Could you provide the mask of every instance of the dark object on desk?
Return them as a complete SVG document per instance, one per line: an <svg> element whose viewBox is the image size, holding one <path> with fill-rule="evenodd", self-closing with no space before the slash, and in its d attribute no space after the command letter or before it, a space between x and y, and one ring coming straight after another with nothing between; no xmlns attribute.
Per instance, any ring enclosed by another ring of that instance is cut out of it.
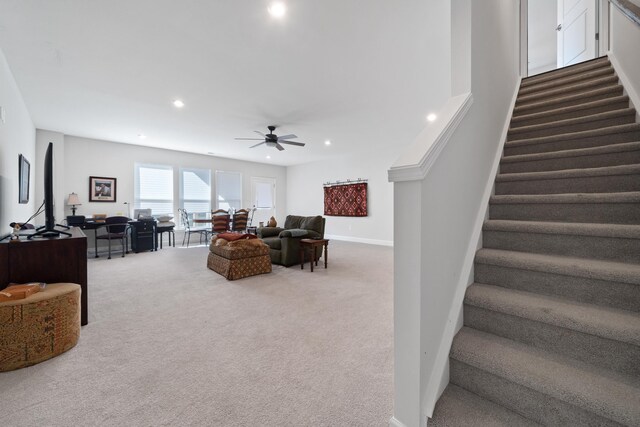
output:
<svg viewBox="0 0 640 427"><path fill-rule="evenodd" d="M72 226L80 226L84 224L86 219L85 216L81 215L70 215L72 216L67 216L67 225Z"/></svg>
<svg viewBox="0 0 640 427"><path fill-rule="evenodd" d="M11 243L6 240L0 243L0 289L4 289L9 283L41 282L50 283L78 283L81 287L81 325L86 325L88 321L87 262L87 240L85 234L78 228L72 228L70 237L62 237L47 239L38 239L30 240L22 238L17 243Z"/></svg>
<svg viewBox="0 0 640 427"><path fill-rule="evenodd" d="M98 228L96 231L96 257L98 257L97 248L97 239L108 240L109 247L108 254L108 259L111 259L111 240L119 240L122 247L122 256L123 258L128 251L128 242L129 218L122 216L115 216L111 217L107 217L103 226ZM102 229L102 235L100 232Z"/></svg>
<svg viewBox="0 0 640 427"><path fill-rule="evenodd" d="M129 223L131 227L131 240L132 250L136 253L143 251L154 251L157 245L156 240L156 229L157 223L153 218L145 219L147 218L136 221L130 221Z"/></svg>

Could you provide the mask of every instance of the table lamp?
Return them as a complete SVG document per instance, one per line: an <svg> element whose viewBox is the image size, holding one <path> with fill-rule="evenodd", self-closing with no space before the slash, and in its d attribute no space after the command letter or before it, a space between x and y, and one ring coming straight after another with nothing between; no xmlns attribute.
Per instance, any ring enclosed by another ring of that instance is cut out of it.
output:
<svg viewBox="0 0 640 427"><path fill-rule="evenodd" d="M71 207L72 211L72 215L75 216L77 207L75 206L81 205L78 195L75 193L70 193L67 200L67 205Z"/></svg>

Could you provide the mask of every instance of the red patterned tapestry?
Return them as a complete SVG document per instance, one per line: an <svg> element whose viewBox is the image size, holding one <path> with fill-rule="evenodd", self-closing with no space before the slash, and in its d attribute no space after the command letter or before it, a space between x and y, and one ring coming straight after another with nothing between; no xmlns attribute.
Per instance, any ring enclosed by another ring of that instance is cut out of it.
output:
<svg viewBox="0 0 640 427"><path fill-rule="evenodd" d="M324 215L333 216L343 216L358 217L367 216L367 183L359 183L355 184L351 184L330 186L324 187Z"/></svg>

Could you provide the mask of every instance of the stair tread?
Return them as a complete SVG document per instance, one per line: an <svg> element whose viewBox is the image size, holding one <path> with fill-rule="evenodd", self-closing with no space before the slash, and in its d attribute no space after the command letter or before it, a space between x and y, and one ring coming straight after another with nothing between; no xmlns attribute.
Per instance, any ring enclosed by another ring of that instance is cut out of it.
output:
<svg viewBox="0 0 640 427"><path fill-rule="evenodd" d="M621 192L619 193L585 193L551 194L536 194L514 195L494 195L490 197L490 204L597 204L624 203L635 204L640 203L640 192ZM640 215L638 220L640 223Z"/></svg>
<svg viewBox="0 0 640 427"><path fill-rule="evenodd" d="M510 268L543 272L560 275L623 283L634 285L640 285L640 265L604 260L590 259L586 263L584 258L513 251L497 249L482 248L476 253L475 262L478 263Z"/></svg>
<svg viewBox="0 0 640 427"><path fill-rule="evenodd" d="M631 123L629 124L610 126L598 129L574 132L548 136L523 139L514 141L509 141L505 142L505 148L509 147L538 144L568 140L581 139L589 137L594 137L629 132L640 131L640 124L636 123Z"/></svg>
<svg viewBox="0 0 640 427"><path fill-rule="evenodd" d="M513 163L551 159L576 157L623 152L635 151L640 150L640 141L632 142L612 144L603 146L584 148L563 150L539 153L525 154L502 157L501 163Z"/></svg>
<svg viewBox="0 0 640 427"><path fill-rule="evenodd" d="M632 164L628 165L621 165L592 168L569 169L534 172L501 173L496 176L496 182L518 181L541 180L559 179L602 176L631 175L640 173L640 164Z"/></svg>
<svg viewBox="0 0 640 427"><path fill-rule="evenodd" d="M510 427L514 426L529 427L541 426L539 424L516 413L502 406L483 398L456 385L450 383L441 396L434 410L434 416L428 422L428 427L447 427L476 425L498 427Z"/></svg>
<svg viewBox="0 0 640 427"><path fill-rule="evenodd" d="M640 346L640 314L624 310L573 301L558 297L548 296L486 284L474 283L467 290L464 303L474 306L514 316L528 319L592 335Z"/></svg>
<svg viewBox="0 0 640 427"><path fill-rule="evenodd" d="M598 237L640 239L640 225L628 224L586 223L556 222L489 219L483 225L483 231L523 232L528 233L563 235L574 235Z"/></svg>
<svg viewBox="0 0 640 427"><path fill-rule="evenodd" d="M521 85L519 93L523 95L547 89L582 81L601 76L609 75L615 73L613 67L609 66L607 67L600 67L596 69L584 71L583 72L570 74L539 82L536 84L532 84L524 86Z"/></svg>
<svg viewBox="0 0 640 427"><path fill-rule="evenodd" d="M567 96L550 99L524 105L515 105L513 113L514 117L521 117L522 113L531 110L540 108L546 106L552 107L552 106L572 101L591 98L595 96L607 94L618 93L622 94L622 87L617 84L612 84L609 86L568 95Z"/></svg>
<svg viewBox="0 0 640 427"><path fill-rule="evenodd" d="M552 80L574 74L580 72L605 67L611 67L611 62L607 56L603 56L589 61L579 63L532 76L524 77L522 80L522 86L536 85L544 81Z"/></svg>
<svg viewBox="0 0 640 427"><path fill-rule="evenodd" d="M467 327L463 327L454 338L451 354L452 358L518 384L548 395L602 416L624 424L634 425L640 422L640 383L636 380L559 355Z"/></svg>
<svg viewBox="0 0 640 427"><path fill-rule="evenodd" d="M635 108L626 108L597 113L580 117L560 120L540 124L528 125L516 127L510 127L509 131L509 135L516 135L520 133L529 132L545 129L557 128L579 124L588 123L601 120L605 120L619 117L630 116L634 116L636 112Z"/></svg>
<svg viewBox="0 0 640 427"><path fill-rule="evenodd" d="M583 90L587 90L592 87L610 84L616 84L618 81L618 77L615 75L596 78L583 82L558 88L549 89L517 97L516 104L560 95L566 93L570 93Z"/></svg>
<svg viewBox="0 0 640 427"><path fill-rule="evenodd" d="M511 119L511 124L548 117L555 117L560 114L579 111L610 104L615 104L621 102L628 102L629 98L626 94L614 97L593 101L571 106L557 108L536 113L532 113L518 116Z"/></svg>

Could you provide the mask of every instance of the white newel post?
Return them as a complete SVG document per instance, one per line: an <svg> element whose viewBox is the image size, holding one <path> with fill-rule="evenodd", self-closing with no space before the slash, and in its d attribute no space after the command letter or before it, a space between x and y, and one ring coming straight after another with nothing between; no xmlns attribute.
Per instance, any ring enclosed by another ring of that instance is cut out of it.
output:
<svg viewBox="0 0 640 427"><path fill-rule="evenodd" d="M421 181L404 181L394 183L394 234L395 238L394 255L394 368L394 415L390 422L391 427L411 427L420 425L421 411L421 374L420 370L421 348L420 330L421 320L421 226L422 210L421 195Z"/></svg>

